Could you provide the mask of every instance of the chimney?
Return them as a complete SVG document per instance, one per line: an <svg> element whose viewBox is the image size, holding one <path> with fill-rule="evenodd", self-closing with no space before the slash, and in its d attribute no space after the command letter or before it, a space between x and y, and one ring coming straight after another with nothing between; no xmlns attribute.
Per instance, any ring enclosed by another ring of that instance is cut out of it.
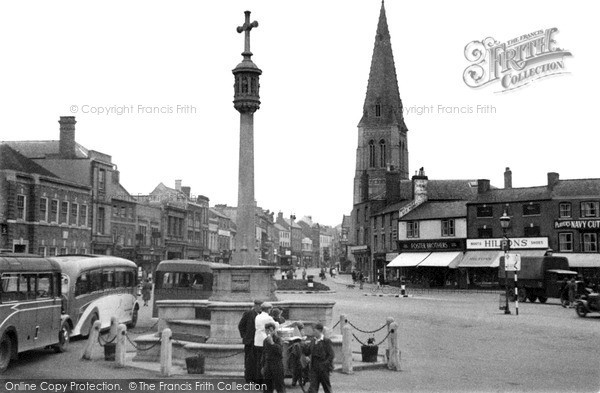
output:
<svg viewBox="0 0 600 393"><path fill-rule="evenodd" d="M482 194L487 192L490 188L490 181L487 179L479 179L477 180L478 188L478 194Z"/></svg>
<svg viewBox="0 0 600 393"><path fill-rule="evenodd" d="M550 172L547 174L548 184L548 188L551 190L558 184L559 180L559 173L554 172Z"/></svg>
<svg viewBox="0 0 600 393"><path fill-rule="evenodd" d="M427 200L427 188L428 178L425 174L424 168L422 166L417 173L412 177L413 193L413 200Z"/></svg>
<svg viewBox="0 0 600 393"><path fill-rule="evenodd" d="M61 116L59 121L60 127L59 154L61 158L76 158L75 149L75 127L76 121L74 116Z"/></svg>
<svg viewBox="0 0 600 393"><path fill-rule="evenodd" d="M283 220L283 214L282 212L278 212L277 218L279 219L277 220Z"/></svg>
<svg viewBox="0 0 600 393"><path fill-rule="evenodd" d="M183 186L182 188L181 186L181 191L186 195L189 200L191 192L191 187L187 186Z"/></svg>
<svg viewBox="0 0 600 393"><path fill-rule="evenodd" d="M182 180L175 180L175 189L178 191L182 191Z"/></svg>
<svg viewBox="0 0 600 393"><path fill-rule="evenodd" d="M512 188L512 172L509 167L506 167L504 174L504 187L505 189L509 189Z"/></svg>

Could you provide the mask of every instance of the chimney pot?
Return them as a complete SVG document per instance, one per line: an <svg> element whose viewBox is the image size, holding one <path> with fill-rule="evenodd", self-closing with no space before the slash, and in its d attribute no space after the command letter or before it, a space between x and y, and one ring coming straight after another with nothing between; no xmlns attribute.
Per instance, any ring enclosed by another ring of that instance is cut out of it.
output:
<svg viewBox="0 0 600 393"><path fill-rule="evenodd" d="M559 181L559 173L554 172L550 172L547 174L548 182L548 186L551 190Z"/></svg>
<svg viewBox="0 0 600 393"><path fill-rule="evenodd" d="M178 191L182 191L182 180L175 180L175 189Z"/></svg>
<svg viewBox="0 0 600 393"><path fill-rule="evenodd" d="M487 179L479 179L477 180L478 186L478 194L482 194L490 190L490 181Z"/></svg>

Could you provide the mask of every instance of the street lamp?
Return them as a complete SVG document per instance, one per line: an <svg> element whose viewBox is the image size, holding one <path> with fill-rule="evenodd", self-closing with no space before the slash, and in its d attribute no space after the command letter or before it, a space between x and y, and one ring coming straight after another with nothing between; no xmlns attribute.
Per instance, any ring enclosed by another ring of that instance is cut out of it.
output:
<svg viewBox="0 0 600 393"><path fill-rule="evenodd" d="M504 253L504 259L505 281L505 301L506 299L504 314L511 314L509 307L509 301L508 276L506 266L507 258L507 254L510 248L510 241L506 234L507 229L510 225L511 218L507 214L505 210L503 214L500 218L500 223L502 228L503 234L503 239L502 246Z"/></svg>

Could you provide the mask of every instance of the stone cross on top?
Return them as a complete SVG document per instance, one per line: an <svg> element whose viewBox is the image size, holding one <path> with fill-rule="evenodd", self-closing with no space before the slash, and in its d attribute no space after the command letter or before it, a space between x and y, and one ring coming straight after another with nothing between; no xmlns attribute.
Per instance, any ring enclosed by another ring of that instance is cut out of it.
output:
<svg viewBox="0 0 600 393"><path fill-rule="evenodd" d="M258 27L258 22L256 21L250 22L250 11L245 11L245 23L241 26L237 26L237 32L240 33L245 32L245 42L244 51L242 54L244 57L249 59L252 54L250 50L250 32L252 28Z"/></svg>

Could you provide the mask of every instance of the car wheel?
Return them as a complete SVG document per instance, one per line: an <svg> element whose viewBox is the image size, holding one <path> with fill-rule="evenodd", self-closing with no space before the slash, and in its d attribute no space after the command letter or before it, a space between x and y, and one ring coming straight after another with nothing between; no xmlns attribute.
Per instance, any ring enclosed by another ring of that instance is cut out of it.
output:
<svg viewBox="0 0 600 393"><path fill-rule="evenodd" d="M543 304L544 302L545 304L548 299L547 297L543 297L539 296L538 299L540 302L541 303Z"/></svg>
<svg viewBox="0 0 600 393"><path fill-rule="evenodd" d="M536 295L532 294L528 294L527 299L528 297L528 300L532 303L534 303L538 297Z"/></svg>
<svg viewBox="0 0 600 393"><path fill-rule="evenodd" d="M138 318L138 312L139 308L137 307L135 307L132 314L131 321L127 324L127 328L129 329L133 329L136 326Z"/></svg>
<svg viewBox="0 0 600 393"><path fill-rule="evenodd" d="M576 312L578 316L582 317L586 317L587 313L587 311L585 307L582 303L578 303L576 306Z"/></svg>
<svg viewBox="0 0 600 393"><path fill-rule="evenodd" d="M7 369L11 359L13 342L11 338L5 333L0 341L0 373L4 372Z"/></svg>
<svg viewBox="0 0 600 393"><path fill-rule="evenodd" d="M55 352L60 353L64 352L67 350L70 340L71 329L69 324L66 320L62 324L61 329L59 332L59 342L54 347Z"/></svg>

